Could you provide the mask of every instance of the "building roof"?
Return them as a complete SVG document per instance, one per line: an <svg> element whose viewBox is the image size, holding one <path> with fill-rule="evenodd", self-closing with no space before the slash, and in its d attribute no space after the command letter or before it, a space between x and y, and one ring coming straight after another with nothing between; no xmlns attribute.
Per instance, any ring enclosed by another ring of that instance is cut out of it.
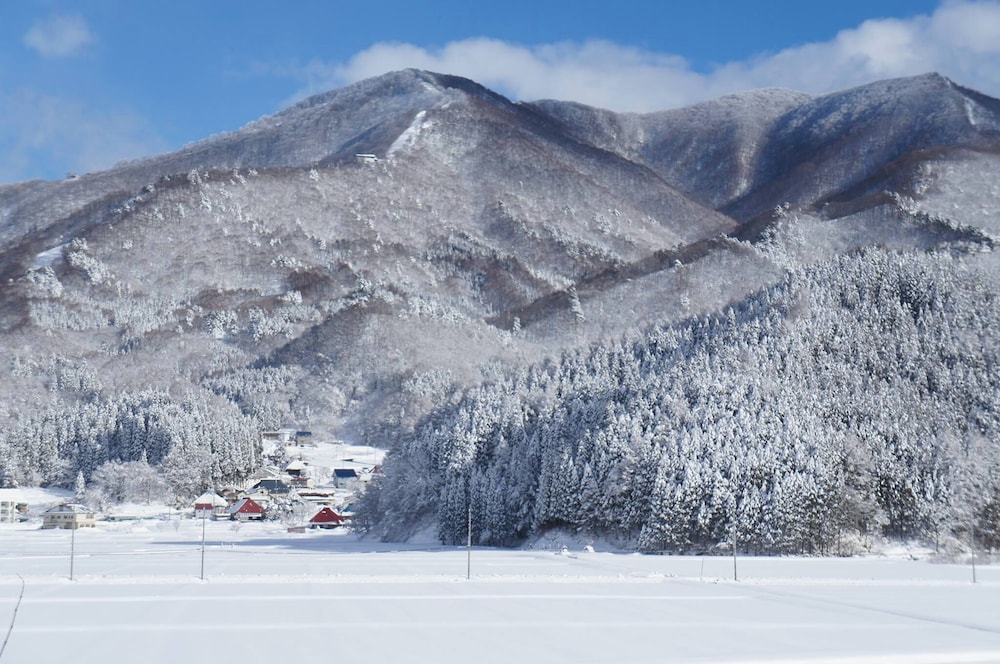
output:
<svg viewBox="0 0 1000 664"><path fill-rule="evenodd" d="M64 503L46 510L45 514L70 514L93 515L94 511L83 505L75 503Z"/></svg>
<svg viewBox="0 0 1000 664"><path fill-rule="evenodd" d="M265 511L261 505L249 497L247 497L240 500L230 507L229 512L231 514L263 514Z"/></svg>
<svg viewBox="0 0 1000 664"><path fill-rule="evenodd" d="M220 507L229 505L227 501L216 493L211 491L208 491L196 498L194 502L195 508L202 506Z"/></svg>
<svg viewBox="0 0 1000 664"><path fill-rule="evenodd" d="M340 515L333 511L329 506L324 507L310 519L310 523L331 523L338 524L343 522L344 520Z"/></svg>
<svg viewBox="0 0 1000 664"><path fill-rule="evenodd" d="M281 479L277 478L264 478L253 485L252 489L266 489L268 492L277 494L288 493L291 487Z"/></svg>
<svg viewBox="0 0 1000 664"><path fill-rule="evenodd" d="M341 479L353 479L359 476L356 469L352 468L338 468L334 470L334 476Z"/></svg>
<svg viewBox="0 0 1000 664"><path fill-rule="evenodd" d="M280 474L280 470L277 466L269 465L264 465L252 474L251 478L257 480L276 477Z"/></svg>

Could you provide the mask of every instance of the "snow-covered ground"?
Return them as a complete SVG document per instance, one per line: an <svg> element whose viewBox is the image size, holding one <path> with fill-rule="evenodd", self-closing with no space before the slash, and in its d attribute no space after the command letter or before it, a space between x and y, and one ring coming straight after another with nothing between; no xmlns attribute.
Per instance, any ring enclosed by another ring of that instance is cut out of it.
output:
<svg viewBox="0 0 1000 664"><path fill-rule="evenodd" d="M371 472L371 470L383 462L386 451L378 448L341 442L321 441L306 444L302 446L285 446L285 454L288 460L305 462L306 467L305 474L313 479L317 487L333 486L335 482L333 475L335 469L354 469L361 477ZM264 448L265 455L271 455L274 449L273 445Z"/></svg>
<svg viewBox="0 0 1000 664"><path fill-rule="evenodd" d="M207 521L202 581L202 521L176 519L105 523L77 532L40 530L37 523L0 525L0 634L7 633L24 580L24 593L1 663L10 664L65 661L115 663L326 661L363 662L743 662L766 661L853 662L1000 662L1000 566L978 565L975 585L968 565L938 564L904 555L859 559L738 558L739 583L732 580L733 559L654 556L586 549L578 544L523 550L472 549L469 580L467 551L453 547L387 545L362 541L346 530L291 533L277 523L238 524Z"/></svg>

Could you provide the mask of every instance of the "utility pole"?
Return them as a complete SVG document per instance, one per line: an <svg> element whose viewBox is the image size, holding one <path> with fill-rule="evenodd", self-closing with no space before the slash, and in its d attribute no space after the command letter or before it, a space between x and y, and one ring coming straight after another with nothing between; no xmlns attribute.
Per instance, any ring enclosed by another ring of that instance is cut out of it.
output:
<svg viewBox="0 0 1000 664"><path fill-rule="evenodd" d="M467 580L471 579L471 563L472 529L472 515L471 502L468 508L467 547Z"/></svg>
<svg viewBox="0 0 1000 664"><path fill-rule="evenodd" d="M70 572L70 581L74 580L74 570L75 548L75 534L76 526L74 523L71 527L71 549Z"/></svg>
<svg viewBox="0 0 1000 664"><path fill-rule="evenodd" d="M201 571L200 578L203 582L205 578L204 570L205 566L205 546L206 538L205 540L206 516L206 512L203 508L202 513L202 527L201 550Z"/></svg>
<svg viewBox="0 0 1000 664"><path fill-rule="evenodd" d="M976 552L974 534L975 536L975 523L973 519L971 523L970 532L970 548L971 558L972 580L973 584L977 583L976 574Z"/></svg>
<svg viewBox="0 0 1000 664"><path fill-rule="evenodd" d="M734 582L738 582L737 565L737 553L736 549L737 547L736 534L735 523L734 525L732 535L732 546L733 566Z"/></svg>
<svg viewBox="0 0 1000 664"><path fill-rule="evenodd" d="M734 582L738 582L737 565L737 524L738 506L735 492L734 490L732 500L731 535L731 542L733 562L733 574Z"/></svg>

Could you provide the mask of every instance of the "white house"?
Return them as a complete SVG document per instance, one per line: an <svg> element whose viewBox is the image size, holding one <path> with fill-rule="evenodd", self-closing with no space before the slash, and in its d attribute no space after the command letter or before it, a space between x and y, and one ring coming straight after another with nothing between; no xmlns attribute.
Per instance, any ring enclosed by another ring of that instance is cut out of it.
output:
<svg viewBox="0 0 1000 664"><path fill-rule="evenodd" d="M194 516L197 518L206 518L225 519L229 517L229 502L211 490L206 492L194 500Z"/></svg>
<svg viewBox="0 0 1000 664"><path fill-rule="evenodd" d="M312 431L305 431L285 428L272 431L265 431L261 432L261 437L262 443L267 444L291 446L295 446L302 447L310 444L309 440L312 435Z"/></svg>
<svg viewBox="0 0 1000 664"><path fill-rule="evenodd" d="M18 520L18 505L17 501L9 500L3 499L5 500L0 500L0 523L12 523Z"/></svg>
<svg viewBox="0 0 1000 664"><path fill-rule="evenodd" d="M360 476L356 468L334 468L333 475L334 486L341 488L356 488L360 480Z"/></svg>
<svg viewBox="0 0 1000 664"><path fill-rule="evenodd" d="M59 528L64 529L75 529L83 527L96 527L96 514L86 506L74 503L65 503L47 510L43 515L43 529Z"/></svg>

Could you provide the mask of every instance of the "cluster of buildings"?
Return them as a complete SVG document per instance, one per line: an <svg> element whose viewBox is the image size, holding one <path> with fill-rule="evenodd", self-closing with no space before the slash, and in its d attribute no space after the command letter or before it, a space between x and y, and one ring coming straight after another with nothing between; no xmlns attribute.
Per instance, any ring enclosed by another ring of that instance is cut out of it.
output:
<svg viewBox="0 0 1000 664"><path fill-rule="evenodd" d="M86 506L75 503L64 503L46 510L42 515L42 529L58 528L65 529L74 529L84 527L94 527L96 523L96 513ZM15 523L29 520L29 507L27 503L22 501L3 498L0 502L0 523Z"/></svg>
<svg viewBox="0 0 1000 664"><path fill-rule="evenodd" d="M275 486L278 481L268 481L269 488L256 485L254 493L240 497L232 501L213 491L207 491L196 499L193 504L195 518L226 519L244 522L264 520L273 501L272 491L280 495L289 493L287 486ZM349 519L350 513L346 510L339 513L335 512L330 505L320 504L315 506L315 512L309 520L309 526L327 528L342 525ZM303 501L304 506L309 502Z"/></svg>
<svg viewBox="0 0 1000 664"><path fill-rule="evenodd" d="M265 519L267 515L267 508L257 500L249 496L245 496L232 503L217 493L208 491L197 498L194 503L194 514L196 518L227 519L239 521L259 521ZM328 505L323 505L313 514L308 523L310 527L323 528L331 528L345 524L349 518L350 514L345 512L339 513L335 511Z"/></svg>
<svg viewBox="0 0 1000 664"><path fill-rule="evenodd" d="M208 491L197 498L193 503L195 518L228 519L239 521L254 521L266 519L274 512L288 512L293 510L301 514L312 514L307 523L311 527L334 527L342 524L351 517L350 506L336 511L334 506L380 471L377 465L373 468L335 467L328 483L318 487L310 473L309 463L298 456L282 466L265 466L241 488L229 487L218 492ZM284 429L261 433L265 447L284 448L287 452L296 448L313 447L311 432Z"/></svg>
<svg viewBox="0 0 1000 664"><path fill-rule="evenodd" d="M380 473L379 466L364 466L351 459L338 460L338 464L356 467L333 467L329 481L317 487L308 462L299 457L279 466L265 466L241 487L227 487L218 492L208 490L193 502L194 517L218 520L257 521L275 517L292 517L304 527L330 528L342 525L351 518L350 496L375 474ZM93 509L75 502L67 502L48 509L42 515L42 529L73 529L96 526L97 515ZM262 433L263 442L287 451L294 448L313 447L310 431L282 430ZM27 521L28 504L3 497L0 501L0 522Z"/></svg>

